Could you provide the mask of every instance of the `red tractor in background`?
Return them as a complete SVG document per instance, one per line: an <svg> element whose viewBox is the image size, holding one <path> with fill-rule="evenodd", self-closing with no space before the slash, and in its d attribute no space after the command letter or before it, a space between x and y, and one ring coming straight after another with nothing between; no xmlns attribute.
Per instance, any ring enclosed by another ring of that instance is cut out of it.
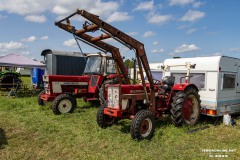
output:
<svg viewBox="0 0 240 160"><path fill-rule="evenodd" d="M98 89L99 91L98 85L104 91L102 84L113 83L118 83L118 79L117 74L115 69L115 65L114 61L110 55L103 54L99 53L100 54L87 54L87 63L84 72L82 76L75 76L53 75L46 75L43 77L44 85L45 90L40 93L38 99L38 104L43 106L45 101L53 101L52 108L54 114L58 114L72 112L75 108L77 104L76 98L82 98L86 101L93 102L99 100L99 94Z"/></svg>

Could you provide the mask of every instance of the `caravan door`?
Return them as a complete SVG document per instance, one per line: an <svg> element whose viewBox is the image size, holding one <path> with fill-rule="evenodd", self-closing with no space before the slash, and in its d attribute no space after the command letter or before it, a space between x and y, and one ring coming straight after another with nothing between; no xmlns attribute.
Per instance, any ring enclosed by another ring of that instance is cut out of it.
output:
<svg viewBox="0 0 240 160"><path fill-rule="evenodd" d="M236 85L237 83L237 88L236 92L239 93L240 93L240 67L238 67L237 74L237 81Z"/></svg>

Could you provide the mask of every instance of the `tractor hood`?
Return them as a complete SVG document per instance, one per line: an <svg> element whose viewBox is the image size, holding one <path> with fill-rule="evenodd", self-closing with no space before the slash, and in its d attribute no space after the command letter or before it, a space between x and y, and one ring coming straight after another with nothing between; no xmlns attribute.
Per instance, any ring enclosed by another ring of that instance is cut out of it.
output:
<svg viewBox="0 0 240 160"><path fill-rule="evenodd" d="M74 76L58 75L48 75L49 81L62 82L88 82L90 79L90 77L86 75L82 76Z"/></svg>

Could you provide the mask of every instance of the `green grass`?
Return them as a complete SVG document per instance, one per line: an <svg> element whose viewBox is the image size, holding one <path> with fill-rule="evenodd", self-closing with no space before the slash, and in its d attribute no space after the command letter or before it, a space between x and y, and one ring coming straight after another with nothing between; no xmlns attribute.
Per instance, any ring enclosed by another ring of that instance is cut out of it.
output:
<svg viewBox="0 0 240 160"><path fill-rule="evenodd" d="M31 77L29 76L21 76L21 79L24 84L26 84L30 85L31 83Z"/></svg>
<svg viewBox="0 0 240 160"><path fill-rule="evenodd" d="M211 127L191 134L186 133L188 127L183 127L177 128L173 126L168 118L163 121L158 122L153 139L150 141L136 141L132 140L129 131L131 122L128 120L121 120L118 124L106 129L99 128L96 122L97 107L78 100L78 106L74 112L75 113L55 116L49 108L51 104L49 104L45 107L39 107L36 102L36 97L24 98L12 98L0 97L0 159L50 159L82 159L96 160L101 159L113 159L138 160L142 159L146 160L163 159L208 159L209 153L202 152L203 149L237 149L232 153L227 153L230 159L238 159L240 156L240 120L235 120L239 126L235 127L220 125L212 126L213 120L201 121L195 128L207 125ZM218 155L223 153L214 153Z"/></svg>

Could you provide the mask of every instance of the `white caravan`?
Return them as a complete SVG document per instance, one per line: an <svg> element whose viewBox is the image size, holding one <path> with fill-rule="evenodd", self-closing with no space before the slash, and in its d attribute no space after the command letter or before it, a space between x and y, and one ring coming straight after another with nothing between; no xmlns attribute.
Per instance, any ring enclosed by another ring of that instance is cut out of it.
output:
<svg viewBox="0 0 240 160"><path fill-rule="evenodd" d="M149 63L149 66L154 80L156 80L160 81L162 78L162 74L163 72L161 68L163 64L164 63ZM138 79L141 80L140 73L139 74L139 70L137 67L137 71ZM146 82L148 82L148 77L147 79L146 74L144 70L143 74L145 78Z"/></svg>
<svg viewBox="0 0 240 160"><path fill-rule="evenodd" d="M206 115L213 116L221 116L227 113L232 114L240 112L240 59L224 56L215 56L211 57L203 57L189 58L167 59L164 62L164 66L171 66L166 70L165 68L165 76L175 76L175 83L180 83L180 78L186 76L187 69L185 68L186 64L190 64L192 65L196 64L195 68L190 70L190 83L194 83L198 87L201 101L201 113Z"/></svg>
<svg viewBox="0 0 240 160"><path fill-rule="evenodd" d="M152 75L155 80L161 80L162 78L162 74L161 65L162 67L163 63L150 63L149 65Z"/></svg>

